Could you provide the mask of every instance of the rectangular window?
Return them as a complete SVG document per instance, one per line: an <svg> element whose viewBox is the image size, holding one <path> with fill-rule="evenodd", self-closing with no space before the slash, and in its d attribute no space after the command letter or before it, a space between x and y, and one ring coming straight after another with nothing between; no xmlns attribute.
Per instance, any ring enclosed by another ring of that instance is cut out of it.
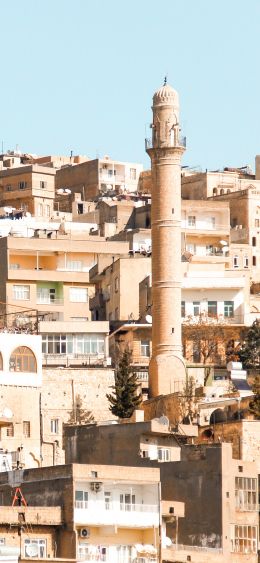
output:
<svg viewBox="0 0 260 563"><path fill-rule="evenodd" d="M108 510L111 508L111 492L105 491L104 494L105 505L105 509Z"/></svg>
<svg viewBox="0 0 260 563"><path fill-rule="evenodd" d="M14 424L11 424L7 427L6 432L6 436L9 437L14 437Z"/></svg>
<svg viewBox="0 0 260 563"><path fill-rule="evenodd" d="M216 218L215 217L211 217L211 225L213 229L215 229L216 223Z"/></svg>
<svg viewBox="0 0 260 563"><path fill-rule="evenodd" d="M115 292L118 292L119 288L119 278L117 277L116 276L114 284Z"/></svg>
<svg viewBox="0 0 260 563"><path fill-rule="evenodd" d="M13 299L16 300L29 300L30 298L30 286L28 285L13 285Z"/></svg>
<svg viewBox="0 0 260 563"><path fill-rule="evenodd" d="M188 243L190 244L186 244L186 251L194 255L196 254L196 245L192 243Z"/></svg>
<svg viewBox="0 0 260 563"><path fill-rule="evenodd" d="M136 169L134 168L130 168L130 179L135 180L136 180Z"/></svg>
<svg viewBox="0 0 260 563"><path fill-rule="evenodd" d="M255 227L258 228L259 228L260 224L260 220L259 219L255 219Z"/></svg>
<svg viewBox="0 0 260 563"><path fill-rule="evenodd" d="M24 555L25 557L34 558L45 558L47 557L46 550L47 544L47 540L45 539L25 539L24 542Z"/></svg>
<svg viewBox="0 0 260 563"><path fill-rule="evenodd" d="M181 301L181 317L184 318L186 316L185 311L186 307L185 305L185 301Z"/></svg>
<svg viewBox="0 0 260 563"><path fill-rule="evenodd" d="M50 205L46 205L45 208L45 215L48 217L50 217Z"/></svg>
<svg viewBox="0 0 260 563"><path fill-rule="evenodd" d="M24 181L20 181L18 184L18 188L21 190L26 189L27 185L28 184Z"/></svg>
<svg viewBox="0 0 260 563"><path fill-rule="evenodd" d="M188 216L188 227L196 227L196 217L194 216Z"/></svg>
<svg viewBox="0 0 260 563"><path fill-rule="evenodd" d="M41 189L45 189L47 186L47 182L45 181L40 181L40 187Z"/></svg>
<svg viewBox="0 0 260 563"><path fill-rule="evenodd" d="M165 462L170 461L170 449L166 448L158 448L158 461Z"/></svg>
<svg viewBox="0 0 260 563"><path fill-rule="evenodd" d="M120 510L127 511L131 511L135 510L135 495L133 494L120 494Z"/></svg>
<svg viewBox="0 0 260 563"><path fill-rule="evenodd" d="M216 318L217 316L217 301L208 301L208 316Z"/></svg>
<svg viewBox="0 0 260 563"><path fill-rule="evenodd" d="M234 302L232 301L224 301L224 317L229 318L235 317L234 316Z"/></svg>
<svg viewBox="0 0 260 563"><path fill-rule="evenodd" d="M233 266L234 268L238 268L239 266L239 258L236 254L233 258Z"/></svg>
<svg viewBox="0 0 260 563"><path fill-rule="evenodd" d="M258 496L257 491L257 478L239 477L235 477L235 493L236 509L243 511L256 511L258 507L257 500Z"/></svg>
<svg viewBox="0 0 260 563"><path fill-rule="evenodd" d="M4 538L0 538L0 545L5 545L6 541L6 539Z"/></svg>
<svg viewBox="0 0 260 563"><path fill-rule="evenodd" d="M208 256L213 255L214 251L213 249L213 245L206 245L206 255Z"/></svg>
<svg viewBox="0 0 260 563"><path fill-rule="evenodd" d="M59 432L59 419L51 419L51 433L54 434L58 434Z"/></svg>
<svg viewBox="0 0 260 563"><path fill-rule="evenodd" d="M141 343L141 348L140 346L141 352L141 356L150 357L150 341L148 340L142 340Z"/></svg>
<svg viewBox="0 0 260 563"><path fill-rule="evenodd" d="M257 553L257 526L241 525L233 525L231 528L231 551L237 553L244 553L248 554L253 553Z"/></svg>
<svg viewBox="0 0 260 563"><path fill-rule="evenodd" d="M244 268L248 268L249 266L249 259L247 255L245 255L243 259L243 264Z"/></svg>
<svg viewBox="0 0 260 563"><path fill-rule="evenodd" d="M193 316L199 316L200 314L200 302L196 301L194 302L193 303Z"/></svg>
<svg viewBox="0 0 260 563"><path fill-rule="evenodd" d="M11 185L7 185L6 187L6 191L12 191L12 186Z"/></svg>
<svg viewBox="0 0 260 563"><path fill-rule="evenodd" d="M30 438L31 433L30 430L30 421L23 421L23 436L26 438Z"/></svg>
<svg viewBox="0 0 260 563"><path fill-rule="evenodd" d="M69 296L70 302L77 302L86 303L88 300L88 290L87 288L77 287L70 287L69 290Z"/></svg>
<svg viewBox="0 0 260 563"><path fill-rule="evenodd" d="M88 508L88 493L87 491L77 490L75 492L75 508L86 509Z"/></svg>
<svg viewBox="0 0 260 563"><path fill-rule="evenodd" d="M82 261L76 260L67 260L66 267L67 270L72 271L82 271L83 267L83 265Z"/></svg>
<svg viewBox="0 0 260 563"><path fill-rule="evenodd" d="M39 203L37 207L37 213L39 217L42 217L43 215L43 204L41 203Z"/></svg>

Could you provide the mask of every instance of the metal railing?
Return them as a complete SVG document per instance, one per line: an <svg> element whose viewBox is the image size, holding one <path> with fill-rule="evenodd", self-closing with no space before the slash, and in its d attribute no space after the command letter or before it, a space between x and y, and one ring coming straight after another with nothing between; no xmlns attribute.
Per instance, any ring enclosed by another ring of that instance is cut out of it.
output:
<svg viewBox="0 0 260 563"><path fill-rule="evenodd" d="M57 305L63 305L64 303L64 299L62 298L53 298L49 296L44 297L42 296L37 295L36 302L38 304Z"/></svg>
<svg viewBox="0 0 260 563"><path fill-rule="evenodd" d="M118 503L110 502L108 503L104 503L103 510L118 511L125 512L148 513L152 513L157 514L159 511L159 507L156 505L139 504L123 503ZM75 501L74 507L81 509L89 509L89 505L87 501ZM83 506L85 502L86 506Z"/></svg>
<svg viewBox="0 0 260 563"><path fill-rule="evenodd" d="M182 147L186 148L186 136L179 136L177 140L172 138L167 139L164 141L160 141L159 143L155 141L153 144L153 138L146 138L145 141L145 149L157 148L161 148Z"/></svg>
<svg viewBox="0 0 260 563"><path fill-rule="evenodd" d="M218 554L222 554L223 553L223 549L221 548L217 548L205 546L197 546L191 545L193 546L181 544L173 544L170 546L165 548L166 550L170 550L172 549L177 551L177 550L202 552L206 552Z"/></svg>

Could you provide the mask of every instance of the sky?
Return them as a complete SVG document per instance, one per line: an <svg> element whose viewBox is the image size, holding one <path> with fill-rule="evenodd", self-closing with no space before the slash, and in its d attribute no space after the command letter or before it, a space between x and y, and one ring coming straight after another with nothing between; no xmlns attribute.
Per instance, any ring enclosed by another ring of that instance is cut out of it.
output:
<svg viewBox="0 0 260 563"><path fill-rule="evenodd" d="M260 74L259 70L260 50L260 0L110 0L11 0L0 0L1 79L0 84L0 148L13 150L17 147L25 153L69 155L71 151L94 158L106 155L118 160L143 163L149 169L150 162L144 148L144 138L150 135L149 123L152 119L151 107L153 94L162 84L167 73L168 81L180 94L182 131L187 137L187 150L183 158L183 165L212 170L221 169L225 166L254 166L255 155L260 153Z"/></svg>

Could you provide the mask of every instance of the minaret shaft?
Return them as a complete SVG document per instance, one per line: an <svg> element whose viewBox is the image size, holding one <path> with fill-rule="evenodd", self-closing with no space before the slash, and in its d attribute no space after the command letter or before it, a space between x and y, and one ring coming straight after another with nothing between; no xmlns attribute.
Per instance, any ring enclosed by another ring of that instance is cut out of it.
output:
<svg viewBox="0 0 260 563"><path fill-rule="evenodd" d="M152 357L149 368L149 383L151 396L170 393L178 390L182 387L185 376L185 367L182 355L181 326L181 158L185 149L179 138L178 97L176 92L166 85L156 93L153 99L153 136L152 147L146 149L151 159L152 177L152 277L153 318L152 331Z"/></svg>

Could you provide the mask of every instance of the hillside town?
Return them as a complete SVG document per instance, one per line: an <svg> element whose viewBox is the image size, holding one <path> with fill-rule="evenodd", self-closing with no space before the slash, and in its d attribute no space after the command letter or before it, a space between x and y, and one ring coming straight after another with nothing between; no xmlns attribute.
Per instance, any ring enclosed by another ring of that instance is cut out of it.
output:
<svg viewBox="0 0 260 563"><path fill-rule="evenodd" d="M150 170L139 163L117 161L106 155L95 158L79 155L37 155L9 149L0 156L0 562L36 559L54 562L161 563L258 563L259 538L260 410L260 155L255 156L255 170L244 163L239 168L224 166L222 170L205 170L182 165L183 153L189 150L189 140L182 136L179 95L166 81L153 95L150 134L143 147L150 159Z"/></svg>

